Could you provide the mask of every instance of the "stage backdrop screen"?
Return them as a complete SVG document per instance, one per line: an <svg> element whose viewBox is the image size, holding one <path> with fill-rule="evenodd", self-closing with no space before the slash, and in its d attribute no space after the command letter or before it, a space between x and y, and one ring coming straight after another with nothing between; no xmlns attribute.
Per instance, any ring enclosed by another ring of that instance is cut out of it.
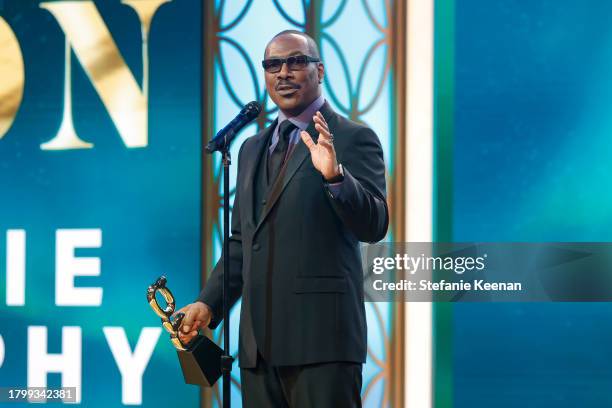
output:
<svg viewBox="0 0 612 408"><path fill-rule="evenodd" d="M197 406L199 398L198 388L184 384L174 349L146 301L146 287L164 273L179 305L193 300L200 285L200 199L201 13L199 2L175 0L44 2L0 1L0 387L77 387L77 400L86 407L104 407L128 405L175 406L177 394L185 406Z"/></svg>

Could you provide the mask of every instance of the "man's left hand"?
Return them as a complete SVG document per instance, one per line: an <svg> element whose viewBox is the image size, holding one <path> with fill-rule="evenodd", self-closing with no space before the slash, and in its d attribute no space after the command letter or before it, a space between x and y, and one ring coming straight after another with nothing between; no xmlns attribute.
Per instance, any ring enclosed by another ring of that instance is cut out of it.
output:
<svg viewBox="0 0 612 408"><path fill-rule="evenodd" d="M340 174L340 172L333 143L333 137L323 116L320 112L317 112L313 118L315 125L315 129L320 133L316 144L310 135L305 131L301 131L300 135L302 140L308 148L311 154L313 165L322 175L327 181Z"/></svg>

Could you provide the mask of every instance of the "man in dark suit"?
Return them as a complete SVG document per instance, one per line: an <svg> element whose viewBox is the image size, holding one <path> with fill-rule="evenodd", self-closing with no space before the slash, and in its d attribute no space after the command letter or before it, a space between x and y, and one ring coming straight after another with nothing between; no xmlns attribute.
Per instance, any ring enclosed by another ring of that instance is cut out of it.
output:
<svg viewBox="0 0 612 408"><path fill-rule="evenodd" d="M295 31L284 31L273 38L266 48L263 64L267 89L271 98L279 108L279 116L270 126L244 142L239 152L237 185L232 216L230 244L230 291L232 305L242 296L239 343L243 407L360 407L361 372L366 358L366 325L362 268L359 242L377 242L385 236L389 220L386 198L385 169L380 141L372 130L336 114L321 95L324 68L315 42L306 34ZM222 256L197 301L181 309L185 314L181 337L185 342L192 338L200 327L216 328L222 318Z"/></svg>

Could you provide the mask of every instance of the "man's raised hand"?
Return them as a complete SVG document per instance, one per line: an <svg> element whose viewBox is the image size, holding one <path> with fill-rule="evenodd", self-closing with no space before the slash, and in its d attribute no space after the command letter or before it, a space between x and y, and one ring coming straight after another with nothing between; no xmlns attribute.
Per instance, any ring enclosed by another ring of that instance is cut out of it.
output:
<svg viewBox="0 0 612 408"><path fill-rule="evenodd" d="M320 133L317 142L314 142L311 136L305 131L301 131L300 135L302 140L310 151L313 165L322 175L327 180L331 179L339 174L340 172L333 143L333 136L329 129L328 125L321 113L317 112L313 118L315 125L315 129Z"/></svg>

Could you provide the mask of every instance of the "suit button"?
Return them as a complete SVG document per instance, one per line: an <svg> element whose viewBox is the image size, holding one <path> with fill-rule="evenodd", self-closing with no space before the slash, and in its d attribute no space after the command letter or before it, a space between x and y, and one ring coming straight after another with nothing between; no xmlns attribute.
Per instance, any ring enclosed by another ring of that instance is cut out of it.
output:
<svg viewBox="0 0 612 408"><path fill-rule="evenodd" d="M253 243L252 249L255 251L259 251L260 249L260 245L259 243L255 243L254 245Z"/></svg>
<svg viewBox="0 0 612 408"><path fill-rule="evenodd" d="M261 202L262 205L265 205L266 204L266 200L264 198Z"/></svg>

